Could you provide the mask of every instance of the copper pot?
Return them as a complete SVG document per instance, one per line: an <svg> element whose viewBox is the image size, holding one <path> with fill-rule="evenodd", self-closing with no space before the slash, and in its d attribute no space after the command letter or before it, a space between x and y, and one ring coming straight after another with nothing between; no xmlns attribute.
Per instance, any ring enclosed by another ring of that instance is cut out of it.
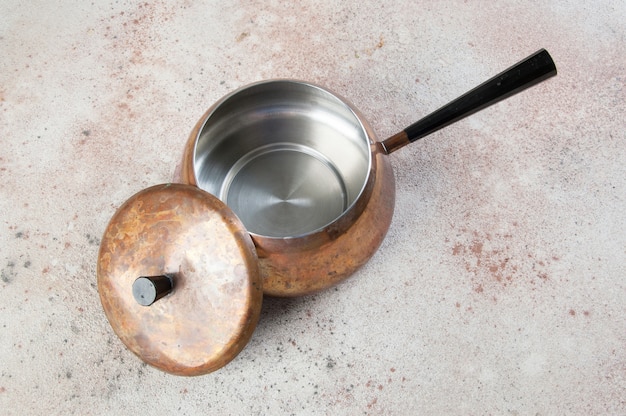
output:
<svg viewBox="0 0 626 416"><path fill-rule="evenodd" d="M288 80L267 81L244 87L221 99L205 113L193 130L185 148L180 183L157 185L135 194L119 208L107 226L100 247L97 272L99 295L108 320L124 344L147 363L173 374L198 376L221 368L239 353L251 336L258 321L263 294L279 296L305 295L331 286L353 273L373 255L386 235L392 218L395 193L393 172L386 154L556 74L554 63L546 51L541 50L387 140L379 141L363 116L346 100L314 84Z"/></svg>
<svg viewBox="0 0 626 416"><path fill-rule="evenodd" d="M543 80L557 72L548 52L541 50L396 135L380 142L366 120L349 101L316 85L295 80L270 80L246 86L222 98L206 112L193 129L184 150L181 181L199 187L223 200L244 223L256 246L265 294L276 296L294 296L305 295L332 286L351 274L371 257L384 239L392 218L395 193L393 172L386 155L405 145Z"/></svg>

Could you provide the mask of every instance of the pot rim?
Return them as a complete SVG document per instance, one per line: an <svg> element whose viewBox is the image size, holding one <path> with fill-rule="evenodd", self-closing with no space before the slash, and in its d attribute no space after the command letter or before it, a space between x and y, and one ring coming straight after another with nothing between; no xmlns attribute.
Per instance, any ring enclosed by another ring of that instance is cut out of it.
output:
<svg viewBox="0 0 626 416"><path fill-rule="evenodd" d="M248 89L262 85L283 83L292 84L297 84L319 90L340 102L353 116L368 142L370 150L367 154L367 174L359 192L351 203L340 215L330 222L316 229L301 234L286 236L268 236L245 230L256 240L261 239L270 242L288 241L297 239L316 240L319 235L328 235L331 240L342 234L361 214L369 199L375 176L376 164L376 158L372 155L381 149L380 145L374 132L363 116L349 100L331 90L314 83L297 79L285 78L273 78L254 82L244 85L228 93L215 102L205 113L199 127L192 132L194 142L192 154L192 169L194 182L199 186L196 171L196 159L198 142L208 122L219 107L236 95Z"/></svg>

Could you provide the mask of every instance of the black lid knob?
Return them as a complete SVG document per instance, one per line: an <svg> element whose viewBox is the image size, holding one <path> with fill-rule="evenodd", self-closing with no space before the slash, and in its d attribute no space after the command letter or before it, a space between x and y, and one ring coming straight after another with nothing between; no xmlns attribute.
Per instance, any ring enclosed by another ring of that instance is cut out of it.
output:
<svg viewBox="0 0 626 416"><path fill-rule="evenodd" d="M132 286L133 296L138 303L143 306L149 306L158 300L170 293L173 287L173 283L172 278L168 275L160 275L156 276L141 276L135 280Z"/></svg>

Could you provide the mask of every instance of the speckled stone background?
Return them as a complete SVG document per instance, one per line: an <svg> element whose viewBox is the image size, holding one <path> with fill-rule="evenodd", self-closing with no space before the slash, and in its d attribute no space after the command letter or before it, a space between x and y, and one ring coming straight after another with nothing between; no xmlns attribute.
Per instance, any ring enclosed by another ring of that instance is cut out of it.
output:
<svg viewBox="0 0 626 416"><path fill-rule="evenodd" d="M92 2L4 0L0 8L0 415L95 414L263 415L292 414L347 415L459 414L540 415L571 414L626 414L626 25L626 3L620 1L481 2L453 1L264 1L234 2L180 0ZM345 283L317 295L289 300L265 299L259 326L247 348L229 365L216 373L196 378L173 377L145 365L126 349L112 331L99 304L95 272L100 237L116 208L136 191L172 179L188 133L204 111L221 96L249 82L278 77L300 78L322 84L352 100L383 139L543 46L557 62L559 76L390 155L396 174L397 199L395 217L385 242L368 264Z"/></svg>

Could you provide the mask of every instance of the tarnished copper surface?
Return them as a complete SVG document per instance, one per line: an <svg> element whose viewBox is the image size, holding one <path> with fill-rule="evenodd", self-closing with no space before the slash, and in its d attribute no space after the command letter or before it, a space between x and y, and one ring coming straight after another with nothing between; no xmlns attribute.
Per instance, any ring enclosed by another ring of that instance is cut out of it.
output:
<svg viewBox="0 0 626 416"><path fill-rule="evenodd" d="M339 221L314 234L305 237L291 238L269 238L253 234L252 238L257 248L264 293L268 295L286 297L305 295L333 286L351 275L373 255L382 242L391 223L395 200L395 183L392 169L381 143L375 141L375 134L355 108L352 109L360 118L372 142L372 166L367 186L356 205ZM193 163L196 139L207 117L212 112L211 107L197 123L190 135L184 150L181 171L177 180L196 186Z"/></svg>
<svg viewBox="0 0 626 416"><path fill-rule="evenodd" d="M116 333L128 348L146 362L165 371L180 375L201 375L218 369L233 359L243 348L251 337L259 317L262 299L262 291L257 259L252 241L240 222L222 202L195 187L177 184L154 186L138 193L123 204L112 218L103 237L100 248L97 275L100 298L108 319ZM132 285L137 276L173 274L174 291L150 306L140 306L133 297Z"/></svg>

